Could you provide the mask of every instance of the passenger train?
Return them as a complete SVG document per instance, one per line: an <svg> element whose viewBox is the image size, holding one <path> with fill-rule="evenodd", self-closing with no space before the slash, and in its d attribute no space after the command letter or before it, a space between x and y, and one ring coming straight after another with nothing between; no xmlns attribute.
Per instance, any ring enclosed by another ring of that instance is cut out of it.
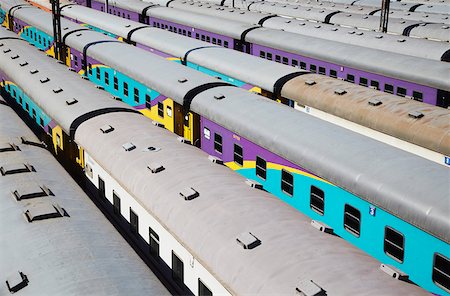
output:
<svg viewBox="0 0 450 296"><path fill-rule="evenodd" d="M179 294L216 295L276 294L281 295L303 294L316 295L424 295L425 291L407 281L408 276L389 263L381 265L337 236L329 235L330 229L317 221L312 221L262 190L249 181L221 166L218 158L208 157L201 151L178 141L173 134L150 124L146 118L122 102L111 100L108 94L94 87L51 59L46 58L33 48L1 29L0 73L4 91L17 108L26 110L51 146L56 146L58 155L66 155L74 166L83 168L87 189L97 194L99 203L116 217L115 223L133 237L133 244L143 250L164 273L167 279L177 285ZM402 237L407 229L413 230L410 224L400 221L395 223L383 209L376 207L373 217L365 213L364 205L354 199L345 205L346 217L341 216L342 227L346 225L349 235L369 238L371 247L379 244L380 251L394 257L402 256L404 265L416 266L427 277L432 291L443 294L447 293L436 285L447 285L445 271L448 265L448 244L435 249L422 247L425 238ZM294 116L298 124L304 127L303 135L318 145L333 144L344 139L355 144L362 144L361 149L373 149L374 156L389 155L394 157L394 164L398 170L401 161L405 170L411 161L423 168L429 163L414 156L372 141L360 141L361 137L291 109L285 108L289 112L286 118ZM232 86L220 86L197 93L202 100L193 100L192 108L221 103L226 111L232 102L242 101L242 112L252 100L260 100L272 110L280 105ZM437 174L428 180L430 186L437 186L441 178ZM376 221L386 225L377 230L365 228ZM118 42L103 43L103 52L110 52L112 46ZM267 167L266 177L271 178L275 171ZM423 270L418 265L426 261L428 266ZM377 235L377 231L386 232L386 238ZM27 108L29 100L34 102L33 109ZM229 143L224 142L222 148L227 151ZM290 191L290 185L286 183L284 190ZM223 94L224 98L214 98L219 93ZM409 275L409 280L414 281L416 276ZM41 125L40 121L42 117L47 120ZM367 170L375 169L369 163ZM415 200L413 194L408 202Z"/></svg>
<svg viewBox="0 0 450 296"><path fill-rule="evenodd" d="M116 15L156 27L165 29L210 43L217 44L281 63L307 69L313 72L338 78L383 90L389 93L404 94L420 101L446 108L450 105L450 84L447 78L450 74L448 64L386 52L382 52L383 60L380 61L380 51L296 34L292 33L233 22L228 20L160 6L135 0L109 1L109 12ZM104 10L105 3L90 0L83 4L98 10ZM330 52L329 48L335 49ZM421 68L420 73L416 70Z"/></svg>
<svg viewBox="0 0 450 296"><path fill-rule="evenodd" d="M78 295L171 295L168 291L96 207L77 184L46 149L44 145L22 121L0 96L0 255L1 295ZM30 99L23 96L22 103L29 107L34 105ZM1 92L9 96L4 84L0 83ZM1 33L0 44L5 47L3 38L9 36ZM24 41L15 43L20 46L26 46Z"/></svg>
<svg viewBox="0 0 450 296"><path fill-rule="evenodd" d="M244 54L240 52L217 46L211 46L207 43L148 26L129 36L141 24L77 5L63 6L62 15L73 20L117 38L121 38L132 44L168 59L185 65L189 67L237 86L279 101L300 110L405 150L445 165L449 165L450 148L445 139L450 127L450 112L442 108L432 107L413 101L405 103L404 99L339 80L299 71L294 68ZM158 115L156 111L150 112L140 109L152 119L170 127L175 125L165 123L166 119ZM145 85L145 78L127 76L131 84ZM137 106L136 102L110 89L113 93L132 106ZM92 82L109 89L104 82L93 75L87 75ZM409 113L419 111L424 115L425 119L413 119ZM34 22L37 28L50 34L50 27ZM72 61L70 66L79 72L82 68ZM122 67L117 65L106 64L107 66L118 70ZM346 90L345 94L335 94L338 89ZM373 107L375 99L383 103ZM45 24L45 17L41 16L40 20ZM47 24L51 18L47 15ZM271 73L264 76L260 73ZM38 41L29 39L31 43Z"/></svg>
<svg viewBox="0 0 450 296"><path fill-rule="evenodd" d="M446 195L447 168L314 118L195 71L153 56L142 50L114 40L92 31L82 30L66 37L66 43L73 55L85 47L86 59L78 59L79 63L86 66L87 73L108 82L108 90L115 90L131 100L138 100L137 106L145 106L146 99L156 106L158 115L178 124L172 128L193 135L193 142L210 154L215 162L222 162L251 180L250 184L254 187L266 189L284 201L321 223L320 228L338 235L389 265L407 274L410 280L431 291L443 294L446 290L446 276L433 270L433 260L439 255L447 263L449 242L448 203L441 197ZM62 138L55 135L56 142L63 143L73 157L83 166L85 157L82 143L76 146L67 139L74 135L82 119L67 123L65 129L52 128L50 132L58 131ZM7 55L0 63L10 73L20 72L21 60ZM61 110L73 104L73 99L58 103L46 99L53 109L54 116L65 114ZM144 88L126 79L131 73L148 77ZM121 71L105 66L119 60L127 61L128 68ZM133 147L138 138L133 136L121 149L142 151L145 147ZM49 93L62 93L61 88L50 85ZM127 126L129 134L141 126L135 123ZM114 104L123 103L110 100L112 105L108 110L123 110ZM65 34L77 28L64 25ZM158 146L150 146L148 152L159 152ZM48 79L40 78L36 85L42 85ZM425 241L431 248L420 248ZM197 193L187 190L182 196ZM120 172L127 172L119 164ZM436 281L438 275L445 279ZM25 13L33 9L21 9ZM188 142L183 138L178 138L182 142ZM97 113L91 111L89 117Z"/></svg>

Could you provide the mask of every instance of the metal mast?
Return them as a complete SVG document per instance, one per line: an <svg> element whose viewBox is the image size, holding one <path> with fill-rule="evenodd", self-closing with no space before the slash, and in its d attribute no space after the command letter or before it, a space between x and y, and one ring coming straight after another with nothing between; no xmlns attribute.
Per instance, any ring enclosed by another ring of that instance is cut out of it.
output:
<svg viewBox="0 0 450 296"><path fill-rule="evenodd" d="M380 24L379 31L385 33L387 32L388 26L389 8L390 4L390 0L382 0L381 15L380 20Z"/></svg>
<svg viewBox="0 0 450 296"><path fill-rule="evenodd" d="M53 30L55 58L59 60L64 62L64 54L62 41L61 30L61 21L60 4L59 0L51 0L52 6L53 29Z"/></svg>

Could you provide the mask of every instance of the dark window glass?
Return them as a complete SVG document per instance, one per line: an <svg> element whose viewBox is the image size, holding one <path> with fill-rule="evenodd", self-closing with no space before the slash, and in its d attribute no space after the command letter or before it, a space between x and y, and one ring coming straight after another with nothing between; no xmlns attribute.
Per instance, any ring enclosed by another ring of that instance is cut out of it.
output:
<svg viewBox="0 0 450 296"><path fill-rule="evenodd" d="M326 73L326 69L323 67L319 67L319 74L325 75Z"/></svg>
<svg viewBox="0 0 450 296"><path fill-rule="evenodd" d="M445 290L445 291L450 293L450 259L438 253L435 253L434 258L433 268L432 275L432 280L439 286Z"/></svg>
<svg viewBox="0 0 450 296"><path fill-rule="evenodd" d="M390 227L386 227L385 229L384 248L384 252L389 256L401 263L403 262L404 256L404 242L405 244L404 236L399 232Z"/></svg>
<svg viewBox="0 0 450 296"><path fill-rule="evenodd" d="M392 94L394 93L394 89L393 85L387 84L385 84L384 91L388 93Z"/></svg>
<svg viewBox="0 0 450 296"><path fill-rule="evenodd" d="M281 56L279 55L275 55L275 61L277 62L281 62Z"/></svg>
<svg viewBox="0 0 450 296"><path fill-rule="evenodd" d="M304 70L308 69L307 68L307 66L305 62L300 62L300 68Z"/></svg>
<svg viewBox="0 0 450 296"><path fill-rule="evenodd" d="M107 72L104 73L105 77L105 85L108 86L109 86L109 73Z"/></svg>
<svg viewBox="0 0 450 296"><path fill-rule="evenodd" d="M344 214L344 228L348 231L354 235L358 237L360 236L361 216L361 215L360 211L353 207L347 204L345 205Z"/></svg>
<svg viewBox="0 0 450 296"><path fill-rule="evenodd" d="M159 257L159 236L150 226L149 229L149 242L150 254L155 257Z"/></svg>
<svg viewBox="0 0 450 296"><path fill-rule="evenodd" d="M401 87L397 87L397 95L403 97L407 96L406 95L406 89Z"/></svg>
<svg viewBox="0 0 450 296"><path fill-rule="evenodd" d="M121 213L121 201L119 196L113 191L113 213L117 215L120 215Z"/></svg>
<svg viewBox="0 0 450 296"><path fill-rule="evenodd" d="M335 78L337 78L337 71L332 69L330 71L330 77Z"/></svg>
<svg viewBox="0 0 450 296"><path fill-rule="evenodd" d="M266 161L262 158L258 156L256 158L256 175L261 178L261 179L266 180L266 175L267 165Z"/></svg>
<svg viewBox="0 0 450 296"><path fill-rule="evenodd" d="M282 63L286 65L290 64L289 63L289 59L287 57L283 57L282 59Z"/></svg>
<svg viewBox="0 0 450 296"><path fill-rule="evenodd" d="M321 215L324 215L324 206L325 198L324 193L322 190L315 186L311 186L310 193L310 208Z"/></svg>
<svg viewBox="0 0 450 296"><path fill-rule="evenodd" d="M178 258L176 254L172 251L172 277L176 283L182 286L184 282L184 265L182 261Z"/></svg>
<svg viewBox="0 0 450 296"><path fill-rule="evenodd" d="M188 37L192 37L191 32L189 31L187 31L187 35Z"/></svg>
<svg viewBox="0 0 450 296"><path fill-rule="evenodd" d="M240 146L236 144L234 144L234 162L240 165L241 166L243 166L243 148Z"/></svg>
<svg viewBox="0 0 450 296"><path fill-rule="evenodd" d="M123 84L124 92L124 94L127 98L128 96L128 84L129 83L125 82Z"/></svg>
<svg viewBox="0 0 450 296"><path fill-rule="evenodd" d="M266 57L266 53L264 51L260 51L260 56L261 58L265 58Z"/></svg>
<svg viewBox="0 0 450 296"><path fill-rule="evenodd" d="M134 101L137 103L139 103L139 90L136 88L134 88Z"/></svg>
<svg viewBox="0 0 450 296"><path fill-rule="evenodd" d="M366 86L368 86L368 79L363 77L360 77L359 81L359 85Z"/></svg>
<svg viewBox="0 0 450 296"><path fill-rule="evenodd" d="M216 152L221 153L222 153L222 136L219 134L215 133L214 136L214 148Z"/></svg>
<svg viewBox="0 0 450 296"><path fill-rule="evenodd" d="M42 116L40 119L40 124L43 128L44 126L44 122Z"/></svg>
<svg viewBox="0 0 450 296"><path fill-rule="evenodd" d="M317 72L317 68L316 65L311 64L310 67L310 72L315 73Z"/></svg>
<svg viewBox="0 0 450 296"><path fill-rule="evenodd" d="M162 102L158 102L158 116L163 118L164 116L164 104Z"/></svg>
<svg viewBox="0 0 450 296"><path fill-rule="evenodd" d="M268 60L272 60L273 58L272 53L267 53L267 58Z"/></svg>
<svg viewBox="0 0 450 296"><path fill-rule="evenodd" d="M372 80L371 83L371 87L376 88L374 89L379 90L379 82L375 80Z"/></svg>
<svg viewBox="0 0 450 296"><path fill-rule="evenodd" d="M105 183L103 179L99 176L98 177L98 192L100 199L105 200L106 198Z"/></svg>
<svg viewBox="0 0 450 296"><path fill-rule="evenodd" d="M196 37L194 38L199 39L199 35L200 34L196 33Z"/></svg>
<svg viewBox="0 0 450 296"><path fill-rule="evenodd" d="M293 196L293 183L294 179L292 174L289 172L283 169L282 170L281 187L282 191L290 195L291 196Z"/></svg>
<svg viewBox="0 0 450 296"><path fill-rule="evenodd" d="M224 41L224 47L228 48L228 44L229 46L228 42L229 41Z"/></svg>
<svg viewBox="0 0 450 296"><path fill-rule="evenodd" d="M151 96L148 94L146 94L145 97L146 104L146 108L150 109L151 107Z"/></svg>
<svg viewBox="0 0 450 296"><path fill-rule="evenodd" d="M353 83L355 82L355 78L354 75L348 74L347 75L347 81Z"/></svg>
<svg viewBox="0 0 450 296"><path fill-rule="evenodd" d="M297 67L298 67L298 61L294 59L292 59L292 66Z"/></svg>
<svg viewBox="0 0 450 296"><path fill-rule="evenodd" d="M101 78L100 68L96 68L96 74L97 80L100 80Z"/></svg>
<svg viewBox="0 0 450 296"><path fill-rule="evenodd" d="M198 282L198 295L201 296L212 296L213 294L203 282L202 282L199 277Z"/></svg>
<svg viewBox="0 0 450 296"><path fill-rule="evenodd" d="M417 91L413 91L413 99L417 101L423 102L423 95L422 93Z"/></svg>
<svg viewBox="0 0 450 296"><path fill-rule="evenodd" d="M132 233L137 234L139 233L139 218L137 214L130 208L130 229Z"/></svg>
<svg viewBox="0 0 450 296"><path fill-rule="evenodd" d="M118 78L114 76L113 80L114 82L114 88L117 92L118 88Z"/></svg>
<svg viewBox="0 0 450 296"><path fill-rule="evenodd" d="M29 111L29 104L27 103L25 103L25 107L26 111Z"/></svg>

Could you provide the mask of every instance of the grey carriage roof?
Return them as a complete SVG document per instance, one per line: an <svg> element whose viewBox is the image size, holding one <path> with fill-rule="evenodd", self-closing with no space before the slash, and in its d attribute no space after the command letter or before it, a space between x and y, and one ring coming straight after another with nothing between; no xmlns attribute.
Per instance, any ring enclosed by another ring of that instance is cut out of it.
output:
<svg viewBox="0 0 450 296"><path fill-rule="evenodd" d="M40 142L9 106L0 104L0 144L15 143L21 151L4 152L0 153L0 166L10 163L30 163L36 172L4 176L0 176L0 250L0 276L1 280L0 295L9 295L5 281L19 277L19 270L28 277L29 284L19 291L19 295L168 295L169 293L150 270L112 226L48 151L44 148L23 144L20 137L25 137L27 141ZM51 202L60 205L71 216L28 223L23 213L26 209ZM33 192L34 186L47 186L54 195L17 201L11 192L15 190L22 192Z"/></svg>
<svg viewBox="0 0 450 296"><path fill-rule="evenodd" d="M450 110L411 100L406 103L404 98L392 95L365 87L315 74L310 74L297 77L287 82L282 89L282 95L295 101L302 105L318 109L373 129L407 141L445 155L450 155ZM425 116L418 120L410 117L409 112L419 111ZM368 102L372 100L378 100L383 103L379 106L371 106ZM336 89L342 89L347 92L342 95L335 94ZM309 81L314 81L315 85L310 85Z"/></svg>
<svg viewBox="0 0 450 296"><path fill-rule="evenodd" d="M450 70L447 63L445 63L387 52L382 53L384 58L380 61L380 51L353 45L349 45L337 42L304 36L288 32L282 32L275 30L264 28L250 31L246 36L246 40L250 42L284 50L288 52L295 53L346 66L364 70L407 81L412 81L424 85L435 87L439 89L450 90L450 84L447 78L450 76ZM333 52L328 49L333 47ZM421 70L419 74L418 68Z"/></svg>
<svg viewBox="0 0 450 296"><path fill-rule="evenodd" d="M419 20L423 22L442 23L449 23L449 15L447 14L436 13L418 12L392 10L392 11L389 12L389 17L405 19L414 20ZM379 16L380 16L381 11L377 11L377 12L372 15Z"/></svg>
<svg viewBox="0 0 450 296"><path fill-rule="evenodd" d="M419 288L392 280L377 269L379 264L338 237L324 236L309 225L309 219L267 193L252 189L244 183L244 179L223 166L212 164L202 151L177 141L176 136L165 130L149 125L146 118L129 114L117 114L117 116L105 115L99 116L82 124L76 134L76 141L131 194L148 211L193 255L195 265L197 260L213 274L230 293L237 295L259 294L264 295L291 295L295 293L295 288L301 280L313 280L331 295L345 295L353 293L364 295L423 293ZM244 250L236 241L237 236L251 231L262 243L252 250ZM180 197L180 191L190 186L200 194L197 198L187 201ZM150 162L159 162L165 169L161 172L152 175L146 167ZM115 130L106 136L100 133L99 128L106 124L113 126ZM122 144L131 141L137 148L130 152L123 151ZM158 152L142 152L149 145L161 148ZM352 275L346 273L336 277L343 270L352 270ZM359 281L354 281L354 274L358 274Z"/></svg>
<svg viewBox="0 0 450 296"><path fill-rule="evenodd" d="M321 24L293 19L274 17L265 21L263 26L268 28L277 29L283 29L284 31L291 32L313 37L366 47L388 51L406 55L416 56L440 61L445 52L450 50L450 44L446 42L440 42L423 39L388 34L384 34L377 32L337 26L325 24ZM416 50L421 47L423 50Z"/></svg>
<svg viewBox="0 0 450 296"><path fill-rule="evenodd" d="M249 93L244 93L229 87L220 87L203 92L196 96L191 105L192 110L240 135L244 135L251 141L301 166L327 180L386 210L448 242L450 241L450 188L448 184L449 172L448 168L374 140L356 134L287 107L275 105L276 103ZM216 100L212 97L218 93L224 94L225 99Z"/></svg>
<svg viewBox="0 0 450 296"><path fill-rule="evenodd" d="M24 47L28 47L33 48L29 45L24 45L23 41L17 40L4 40L5 46L11 49L9 53L0 52L0 62L3 66L3 71L17 84L26 86L22 90L35 101L39 107L45 106L45 103L52 102L45 109L45 113L61 125L64 131L69 134L71 125L76 119L87 112L105 108L119 108L132 109L129 107L125 106L119 102L112 100L110 95L103 91L95 89L91 91L92 83L83 80L79 75L68 70L67 66L61 65L51 58L43 58L43 54L36 50L23 50ZM79 102L71 105L69 109L62 109L63 106L67 106L66 100L74 98ZM40 71L35 74L29 72L36 69ZM19 66L25 61L29 64L25 66ZM47 83L41 83L47 78L51 79ZM98 100L92 100L92 95L96 96ZM63 91L55 93L54 90L61 89ZM16 59L10 59L16 55L20 56ZM65 79L69 83L64 83Z"/></svg>

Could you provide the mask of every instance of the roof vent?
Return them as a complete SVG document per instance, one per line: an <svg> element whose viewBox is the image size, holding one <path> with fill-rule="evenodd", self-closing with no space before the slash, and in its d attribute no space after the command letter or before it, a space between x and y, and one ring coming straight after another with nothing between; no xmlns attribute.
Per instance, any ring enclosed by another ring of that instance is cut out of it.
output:
<svg viewBox="0 0 450 296"><path fill-rule="evenodd" d="M11 52L11 49L7 49L3 50L4 53L8 53Z"/></svg>
<svg viewBox="0 0 450 296"><path fill-rule="evenodd" d="M382 104L382 101L381 101L377 99L370 99L368 102L369 105L374 106L378 106Z"/></svg>
<svg viewBox="0 0 450 296"><path fill-rule="evenodd" d="M393 278L398 280L407 281L409 277L409 276L396 268L390 265L381 264L380 267L381 270Z"/></svg>
<svg viewBox="0 0 450 296"><path fill-rule="evenodd" d="M444 29L449 29L450 27L450 26L445 25L440 28ZM447 18L446 17L446 19L447 19Z"/></svg>
<svg viewBox="0 0 450 296"><path fill-rule="evenodd" d="M81 35L83 34L79 33L75 35L78 37L83 36Z"/></svg>
<svg viewBox="0 0 450 296"><path fill-rule="evenodd" d="M182 78L178 79L179 84L180 83L184 83L188 81L188 79L186 78Z"/></svg>
<svg viewBox="0 0 450 296"><path fill-rule="evenodd" d="M34 167L32 165L28 164L22 164L7 164L0 167L0 172L3 176L8 175L22 173L28 172L32 172L34 171Z"/></svg>
<svg viewBox="0 0 450 296"><path fill-rule="evenodd" d="M27 63L29 62L25 61L21 63L18 64L22 67L23 67L29 64Z"/></svg>
<svg viewBox="0 0 450 296"><path fill-rule="evenodd" d="M136 147L133 143L129 142L130 143L126 143L122 145L123 149L126 151L131 151L135 149Z"/></svg>
<svg viewBox="0 0 450 296"><path fill-rule="evenodd" d="M36 203L30 206L24 213L29 223L41 220L49 219L54 218L59 218L64 216L68 216L67 212L57 204L53 204L48 201L41 201L43 202Z"/></svg>
<svg viewBox="0 0 450 296"><path fill-rule="evenodd" d="M291 23L291 20L286 20L285 23Z"/></svg>
<svg viewBox="0 0 450 296"><path fill-rule="evenodd" d="M18 270L18 274L15 273L7 278L6 283L8 290L12 293L18 292L20 290L27 286L29 281L27 277L23 272L19 271Z"/></svg>
<svg viewBox="0 0 450 296"><path fill-rule="evenodd" d="M301 280L296 288L296 291L300 294L298 295L307 296L325 296L326 292L319 286L311 280Z"/></svg>
<svg viewBox="0 0 450 296"><path fill-rule="evenodd" d="M348 34L355 34L355 31L349 31Z"/></svg>
<svg viewBox="0 0 450 296"><path fill-rule="evenodd" d="M164 128L165 127L164 124L161 123L156 121L152 121L152 124L155 126Z"/></svg>
<svg viewBox="0 0 450 296"><path fill-rule="evenodd" d="M208 160L212 162L213 163L214 163L218 164L223 165L223 160L217 157L210 155L208 156Z"/></svg>
<svg viewBox="0 0 450 296"><path fill-rule="evenodd" d="M338 95L343 95L347 93L347 91L343 89L337 89L333 92Z"/></svg>
<svg viewBox="0 0 450 296"><path fill-rule="evenodd" d="M53 195L53 193L45 186L40 186L35 183L29 183L12 192L17 201L23 200L24 199L28 199Z"/></svg>
<svg viewBox="0 0 450 296"><path fill-rule="evenodd" d="M21 136L20 138L23 144L34 146L42 148L47 148L47 145L43 142L38 142L30 140L28 140L25 136Z"/></svg>
<svg viewBox="0 0 450 296"><path fill-rule="evenodd" d="M183 137L179 136L178 138L177 136L177 139L180 143L191 144L191 141Z"/></svg>
<svg viewBox="0 0 450 296"><path fill-rule="evenodd" d="M337 31L339 29L337 28L331 28L331 31Z"/></svg>
<svg viewBox="0 0 450 296"><path fill-rule="evenodd" d="M77 103L79 101L74 98L69 98L71 99L66 100L66 104L68 105L72 105Z"/></svg>
<svg viewBox="0 0 450 296"><path fill-rule="evenodd" d="M299 23L300 26L305 26L307 24L303 23Z"/></svg>
<svg viewBox="0 0 450 296"><path fill-rule="evenodd" d="M42 83L46 83L50 81L50 80L47 76L46 78L40 79L41 84Z"/></svg>
<svg viewBox="0 0 450 296"><path fill-rule="evenodd" d="M218 94L214 95L214 98L217 100L221 100L225 98L226 97L222 94Z"/></svg>
<svg viewBox="0 0 450 296"><path fill-rule="evenodd" d="M0 47L4 46L4 43L0 43Z"/></svg>
<svg viewBox="0 0 450 296"><path fill-rule="evenodd" d="M363 19L368 19L368 16L363 16Z"/></svg>
<svg viewBox="0 0 450 296"><path fill-rule="evenodd" d="M255 236L250 232L244 232L237 236L236 240L238 244L239 244L245 249L252 249L260 245L261 243L261 241Z"/></svg>
<svg viewBox="0 0 450 296"><path fill-rule="evenodd" d="M249 186L253 188L262 190L263 189L263 185L253 180L247 179L246 179L245 183Z"/></svg>
<svg viewBox="0 0 450 296"><path fill-rule="evenodd" d="M199 193L191 187L188 187L179 192L180 196L186 200L191 200L197 198L199 195Z"/></svg>
<svg viewBox="0 0 450 296"><path fill-rule="evenodd" d="M53 91L55 94L60 93L64 90L61 88L55 88L57 89L53 89Z"/></svg>
<svg viewBox="0 0 450 296"><path fill-rule="evenodd" d="M127 28L132 27L130 26L132 25L128 24L124 26Z"/></svg>
<svg viewBox="0 0 450 296"><path fill-rule="evenodd" d="M356 35L361 36L365 33L362 32L357 32Z"/></svg>
<svg viewBox="0 0 450 296"><path fill-rule="evenodd" d="M321 28L321 25L316 25L313 27L317 28Z"/></svg>
<svg viewBox="0 0 450 296"><path fill-rule="evenodd" d="M327 225L318 221L314 220L311 220L311 226L312 226L322 232L328 233L331 234L333 233L333 229Z"/></svg>
<svg viewBox="0 0 450 296"><path fill-rule="evenodd" d="M35 74L39 72L39 70L35 69L30 71L31 74Z"/></svg>
<svg viewBox="0 0 450 296"><path fill-rule="evenodd" d="M376 35L375 38L380 39L384 37L381 35Z"/></svg>
<svg viewBox="0 0 450 296"><path fill-rule="evenodd" d="M3 152L7 152L20 150L18 146L13 143L0 143L0 153Z"/></svg>
<svg viewBox="0 0 450 296"><path fill-rule="evenodd" d="M400 38L402 39L397 39L397 42L402 43L406 41L406 39Z"/></svg>
<svg viewBox="0 0 450 296"><path fill-rule="evenodd" d="M307 80L306 79L305 84L311 86L316 84L317 83L313 80Z"/></svg>
<svg viewBox="0 0 450 296"><path fill-rule="evenodd" d="M154 174L155 174L164 170L165 169L161 164L157 163L151 163L146 167Z"/></svg>
<svg viewBox="0 0 450 296"><path fill-rule="evenodd" d="M143 152L157 152L161 150L162 149L157 147L151 146L148 147L143 150Z"/></svg>
<svg viewBox="0 0 450 296"><path fill-rule="evenodd" d="M419 111L412 111L408 113L408 116L413 118L415 119L419 119L423 117L425 115Z"/></svg>
<svg viewBox="0 0 450 296"><path fill-rule="evenodd" d="M110 132L114 131L114 128L110 125L105 125L101 127L100 126L100 131L104 134L110 133Z"/></svg>

